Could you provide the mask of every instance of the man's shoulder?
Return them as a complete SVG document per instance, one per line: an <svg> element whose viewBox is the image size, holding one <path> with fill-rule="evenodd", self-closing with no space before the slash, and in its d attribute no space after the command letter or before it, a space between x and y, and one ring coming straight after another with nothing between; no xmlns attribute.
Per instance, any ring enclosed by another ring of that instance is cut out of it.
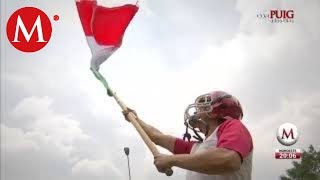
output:
<svg viewBox="0 0 320 180"><path fill-rule="evenodd" d="M218 128L218 133L220 130L220 132L226 129L232 128L233 129L237 129L239 128L243 129L241 128L247 129L243 123L242 124L241 120L235 119L228 119L226 120L222 123L220 124Z"/></svg>
<svg viewBox="0 0 320 180"><path fill-rule="evenodd" d="M227 119L221 124L219 126L217 130L217 136L222 135L220 134L236 131L240 131L244 134L247 134L251 139L251 134L248 129L242 122L241 120L235 119Z"/></svg>
<svg viewBox="0 0 320 180"><path fill-rule="evenodd" d="M218 140L217 147L225 147L234 148L238 150L237 152L241 152L243 157L247 156L249 152L253 151L253 142L252 137L249 131L241 121L236 119L228 119L220 125L218 130L217 131L217 138Z"/></svg>

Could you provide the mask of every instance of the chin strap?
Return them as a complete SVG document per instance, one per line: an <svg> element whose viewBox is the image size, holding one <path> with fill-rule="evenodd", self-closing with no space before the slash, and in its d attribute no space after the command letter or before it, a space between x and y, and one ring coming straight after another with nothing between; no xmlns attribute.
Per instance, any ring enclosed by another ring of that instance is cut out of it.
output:
<svg viewBox="0 0 320 180"><path fill-rule="evenodd" d="M194 132L195 136L193 136L194 138L201 142L203 142L203 138L199 135L198 131L194 128L192 128L193 132ZM209 127L208 123L205 122L206 126L206 130L205 135L206 137L208 135Z"/></svg>
<svg viewBox="0 0 320 180"><path fill-rule="evenodd" d="M183 139L185 142L187 138L188 142L190 142L191 138L191 135L188 131L189 127L188 129L188 126L186 126L186 131L184 135L183 134ZM193 136L192 137L201 142L203 142L203 139L199 134L196 129L192 128L193 131L195 135Z"/></svg>
<svg viewBox="0 0 320 180"><path fill-rule="evenodd" d="M193 136L194 138L201 142L203 142L203 138L198 134L197 129L196 131L193 127L192 129L195 135L196 136Z"/></svg>
<svg viewBox="0 0 320 180"><path fill-rule="evenodd" d="M183 134L183 139L185 142L187 138L188 141L189 143L192 137L201 142L203 142L203 139L199 134L195 128L192 128L193 131L195 135L194 136L190 136L192 135L188 132L189 127L187 125L186 128L184 136Z"/></svg>
<svg viewBox="0 0 320 180"><path fill-rule="evenodd" d="M188 134L188 126L186 126L186 131L184 135L183 134L183 138L184 142L187 137L188 141L189 142L190 142L191 138L191 136L189 132Z"/></svg>
<svg viewBox="0 0 320 180"><path fill-rule="evenodd" d="M186 128L185 133L183 136L183 138L184 142L187 139L189 143L191 139L191 135L188 131L189 128L192 129L195 135L193 136L192 137L201 142L203 142L203 138L199 135L198 131L193 127L189 127L188 124L185 123ZM208 124L206 122L206 131L205 136L207 136L209 128Z"/></svg>

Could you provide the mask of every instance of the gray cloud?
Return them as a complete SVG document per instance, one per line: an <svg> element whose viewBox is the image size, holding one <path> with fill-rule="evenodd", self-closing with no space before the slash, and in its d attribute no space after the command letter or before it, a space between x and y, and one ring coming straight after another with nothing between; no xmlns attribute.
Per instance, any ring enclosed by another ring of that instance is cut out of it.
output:
<svg viewBox="0 0 320 180"><path fill-rule="evenodd" d="M82 179L84 180L92 178L99 179L101 180L106 178L111 179L124 179L120 172L117 172L117 168L116 170L109 161L98 160L94 161L86 160L86 159L77 163L72 169L72 176L76 179Z"/></svg>
<svg viewBox="0 0 320 180"><path fill-rule="evenodd" d="M41 98L35 97L31 97L21 101L12 111L13 121L23 122L26 118L30 118L25 125L21 122L19 128L13 127L9 127L1 123L1 153L3 158L1 172L2 179L44 179L67 179L72 176L78 179L79 176L92 177L105 177L105 172L111 177L118 177L119 173L117 169L110 164L110 156L101 157L103 148L91 137L85 134L79 127L78 121L73 120L71 116L57 113L49 107L53 100L47 97ZM87 168L92 164L93 168ZM98 153L100 156L96 156Z"/></svg>

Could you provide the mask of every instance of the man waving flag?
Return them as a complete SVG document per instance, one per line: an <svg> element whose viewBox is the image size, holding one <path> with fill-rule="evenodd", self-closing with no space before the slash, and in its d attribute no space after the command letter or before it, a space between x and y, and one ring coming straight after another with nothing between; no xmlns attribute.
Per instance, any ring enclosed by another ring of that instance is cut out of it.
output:
<svg viewBox="0 0 320 180"><path fill-rule="evenodd" d="M124 34L126 29L131 21L138 10L137 5L126 4L122 6L116 7L105 7L97 5L97 0L77 0L76 3L79 15L82 25L84 31L87 39L88 44L91 50L92 55L91 62L91 70L99 81L103 84L107 91L109 96L114 98L119 105L123 111L127 111L127 107L111 89L108 84L104 77L100 74L99 69L100 65L105 61L121 46L122 40ZM137 123L135 115L130 112L128 117L152 153L156 158L160 153L154 144L138 123ZM165 172L167 176L171 176L173 172L171 168L167 168Z"/></svg>

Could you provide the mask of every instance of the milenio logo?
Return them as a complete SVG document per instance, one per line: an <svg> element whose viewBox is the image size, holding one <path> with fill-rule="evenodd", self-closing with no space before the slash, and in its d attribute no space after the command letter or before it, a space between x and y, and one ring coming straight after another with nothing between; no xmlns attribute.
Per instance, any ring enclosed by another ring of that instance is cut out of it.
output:
<svg viewBox="0 0 320 180"><path fill-rule="evenodd" d="M298 139L298 132L297 128L294 124L288 123L283 123L278 129L277 134L277 138L280 144L287 146L290 146L296 143Z"/></svg>
<svg viewBox="0 0 320 180"><path fill-rule="evenodd" d="M19 9L12 14L8 20L6 29L7 33L7 37L10 43L17 49L23 52L34 52L38 51L47 45L51 37L52 31L52 26L49 18L44 12L37 8L33 7L24 7ZM59 19L57 15L54 15L54 21Z"/></svg>
<svg viewBox="0 0 320 180"><path fill-rule="evenodd" d="M277 134L277 139L279 143L285 146L289 146L294 145L297 141L299 137L298 130L296 126L294 124L290 123L285 123L281 125L280 126L277 131L276 136ZM278 159L300 159L302 154L302 153L300 149L289 149L286 148L282 149L276 149L275 152L275 158Z"/></svg>

